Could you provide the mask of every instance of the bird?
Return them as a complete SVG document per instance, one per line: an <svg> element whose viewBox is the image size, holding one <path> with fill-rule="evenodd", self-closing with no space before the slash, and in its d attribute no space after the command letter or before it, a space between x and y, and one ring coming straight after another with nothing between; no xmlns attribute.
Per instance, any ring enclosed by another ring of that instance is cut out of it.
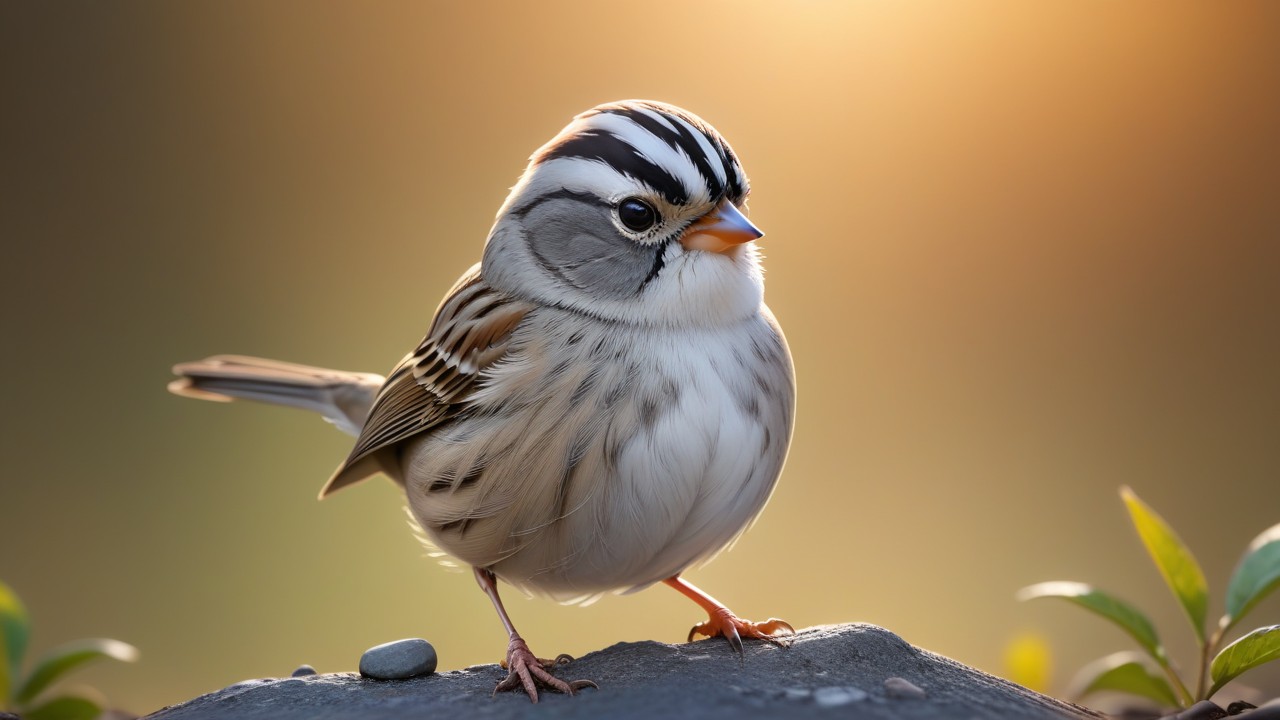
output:
<svg viewBox="0 0 1280 720"><path fill-rule="evenodd" d="M731 545L759 516L776 486L792 438L796 392L792 357L780 326L765 302L758 228L747 218L748 178L730 145L709 123L680 107L656 101L628 100L602 104L580 114L535 153L498 212L480 258L445 294L422 341L384 377L237 355L219 355L174 366L170 392L215 401L247 399L311 410L356 438L355 445L322 489L320 498L381 473L403 488L410 513L428 543L471 569L507 631L506 676L493 691L522 691L536 704L543 689L572 695L595 682L561 679L551 672L566 659L540 660L517 631L499 595L498 579L524 592L566 603L585 603L608 593L629 593L663 582L692 600L708 615L687 636L724 637L741 657L744 637L786 646L795 629L783 620L747 621L681 576Z"/></svg>

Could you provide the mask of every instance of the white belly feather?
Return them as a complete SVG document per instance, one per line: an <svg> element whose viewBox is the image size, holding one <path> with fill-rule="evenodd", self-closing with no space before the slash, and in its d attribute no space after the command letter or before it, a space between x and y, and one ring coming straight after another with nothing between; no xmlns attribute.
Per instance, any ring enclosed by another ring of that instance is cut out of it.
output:
<svg viewBox="0 0 1280 720"><path fill-rule="evenodd" d="M520 351L494 368L484 390L475 398L476 412L407 445L402 457L411 509L433 543L468 564L490 568L512 585L564 601L586 601L605 592L639 589L711 558L739 535L764 506L781 469L790 437L794 392L789 358L781 334L767 314L725 329L624 331L568 313L548 311L525 328ZM551 366L545 359L566 354L574 361Z"/></svg>

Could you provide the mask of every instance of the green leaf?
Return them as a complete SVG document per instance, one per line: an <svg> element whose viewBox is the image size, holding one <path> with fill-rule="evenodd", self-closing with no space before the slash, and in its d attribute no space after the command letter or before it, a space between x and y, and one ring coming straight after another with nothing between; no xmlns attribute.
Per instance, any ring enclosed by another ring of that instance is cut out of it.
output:
<svg viewBox="0 0 1280 720"><path fill-rule="evenodd" d="M1202 647L1206 641L1205 630L1208 596L1207 585L1203 572L1194 557L1166 522L1127 487L1121 487L1121 495L1127 507L1136 530L1169 587L1183 607L1195 630Z"/></svg>
<svg viewBox="0 0 1280 720"><path fill-rule="evenodd" d="M1246 671L1280 657L1280 624L1257 629L1242 637L1224 648L1213 660L1211 666L1211 675L1214 684L1206 697L1210 697L1230 681Z"/></svg>
<svg viewBox="0 0 1280 720"><path fill-rule="evenodd" d="M1118 691L1140 696L1156 701L1163 708L1178 707L1179 703L1173 690L1165 678L1152 672L1150 668L1142 662L1142 655L1127 651L1112 654L1086 665L1078 674L1072 684L1074 691L1070 693L1073 697L1081 698L1099 691Z"/></svg>
<svg viewBox="0 0 1280 720"><path fill-rule="evenodd" d="M7 706L12 687L17 683L22 665L22 659L26 651L30 628L29 617L19 597L8 585L0 581L0 638L3 642L3 650L0 654L0 707Z"/></svg>
<svg viewBox="0 0 1280 720"><path fill-rule="evenodd" d="M84 697L74 696L60 696L23 713L22 717L26 720L93 720L101 715L103 708L97 703Z"/></svg>
<svg viewBox="0 0 1280 720"><path fill-rule="evenodd" d="M1162 663L1168 660L1165 651L1150 620L1141 612L1126 602L1086 584L1077 582L1057 581L1037 584L1021 589L1016 597L1023 601L1040 598L1060 598L1076 604L1113 622L1134 638L1153 658Z"/></svg>
<svg viewBox="0 0 1280 720"><path fill-rule="evenodd" d="M1255 604L1280 585L1280 523L1263 532L1252 541L1234 572L1228 588L1226 604L1227 612L1220 624L1224 631L1240 620Z"/></svg>
<svg viewBox="0 0 1280 720"><path fill-rule="evenodd" d="M109 639L89 639L66 644L49 652L36 666L27 680L18 690L15 699L18 704L24 704L29 702L61 676L82 664L99 659L114 659L127 662L137 660L138 650L129 644Z"/></svg>

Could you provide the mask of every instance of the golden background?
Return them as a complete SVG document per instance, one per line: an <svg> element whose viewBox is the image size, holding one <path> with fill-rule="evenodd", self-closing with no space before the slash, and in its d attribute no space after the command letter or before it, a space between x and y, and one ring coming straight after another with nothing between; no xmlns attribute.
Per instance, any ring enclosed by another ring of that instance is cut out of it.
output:
<svg viewBox="0 0 1280 720"><path fill-rule="evenodd" d="M1051 645L1058 691L1082 662L1132 644L1104 622L1061 604L1016 604L1015 589L1047 578L1092 581L1149 609L1176 655L1190 661L1189 629L1131 531L1115 489L1127 483L1171 521L1205 565L1219 612L1225 583L1242 547L1280 514L1280 6L1264 3L940 2L484 3L5 3L0 10L3 86L4 392L0 570L34 614L36 650L81 636L116 636L141 648L141 662L81 673L115 703L142 713L246 678L285 674L304 661L324 672L353 670L367 646L410 635L431 639L446 670L500 659L506 640L471 576L439 569L410 535L397 491L378 480L317 504L314 496L351 441L311 416L263 407L203 405L164 393L171 363L229 351L384 373L421 338L439 297L475 258L496 210L531 152L580 111L604 101L637 96L674 102L704 116L731 140L753 181L752 219L767 232L768 300L786 329L798 368L800 412L788 466L768 510L734 550L690 577L746 617L782 616L798 626L858 620L878 623L925 647L999 673L1004 646L1021 632L1039 632ZM700 611L673 591L657 588L580 609L508 595L515 622L539 654L582 653L622 640L681 641ZM1280 622L1275 597L1254 611L1253 625ZM1280 693L1275 666L1251 679Z"/></svg>

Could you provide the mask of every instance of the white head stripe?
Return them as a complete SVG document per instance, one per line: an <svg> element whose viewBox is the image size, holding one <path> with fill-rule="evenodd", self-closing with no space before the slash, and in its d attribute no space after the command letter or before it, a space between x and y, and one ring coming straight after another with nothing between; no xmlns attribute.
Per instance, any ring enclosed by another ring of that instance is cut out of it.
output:
<svg viewBox="0 0 1280 720"><path fill-rule="evenodd" d="M709 196L710 194L705 181L692 160L680 149L674 148L662 139L654 135L627 117L620 115L604 113L589 118L588 127L609 132L625 142L650 161L666 169L682 184L690 196Z"/></svg>

